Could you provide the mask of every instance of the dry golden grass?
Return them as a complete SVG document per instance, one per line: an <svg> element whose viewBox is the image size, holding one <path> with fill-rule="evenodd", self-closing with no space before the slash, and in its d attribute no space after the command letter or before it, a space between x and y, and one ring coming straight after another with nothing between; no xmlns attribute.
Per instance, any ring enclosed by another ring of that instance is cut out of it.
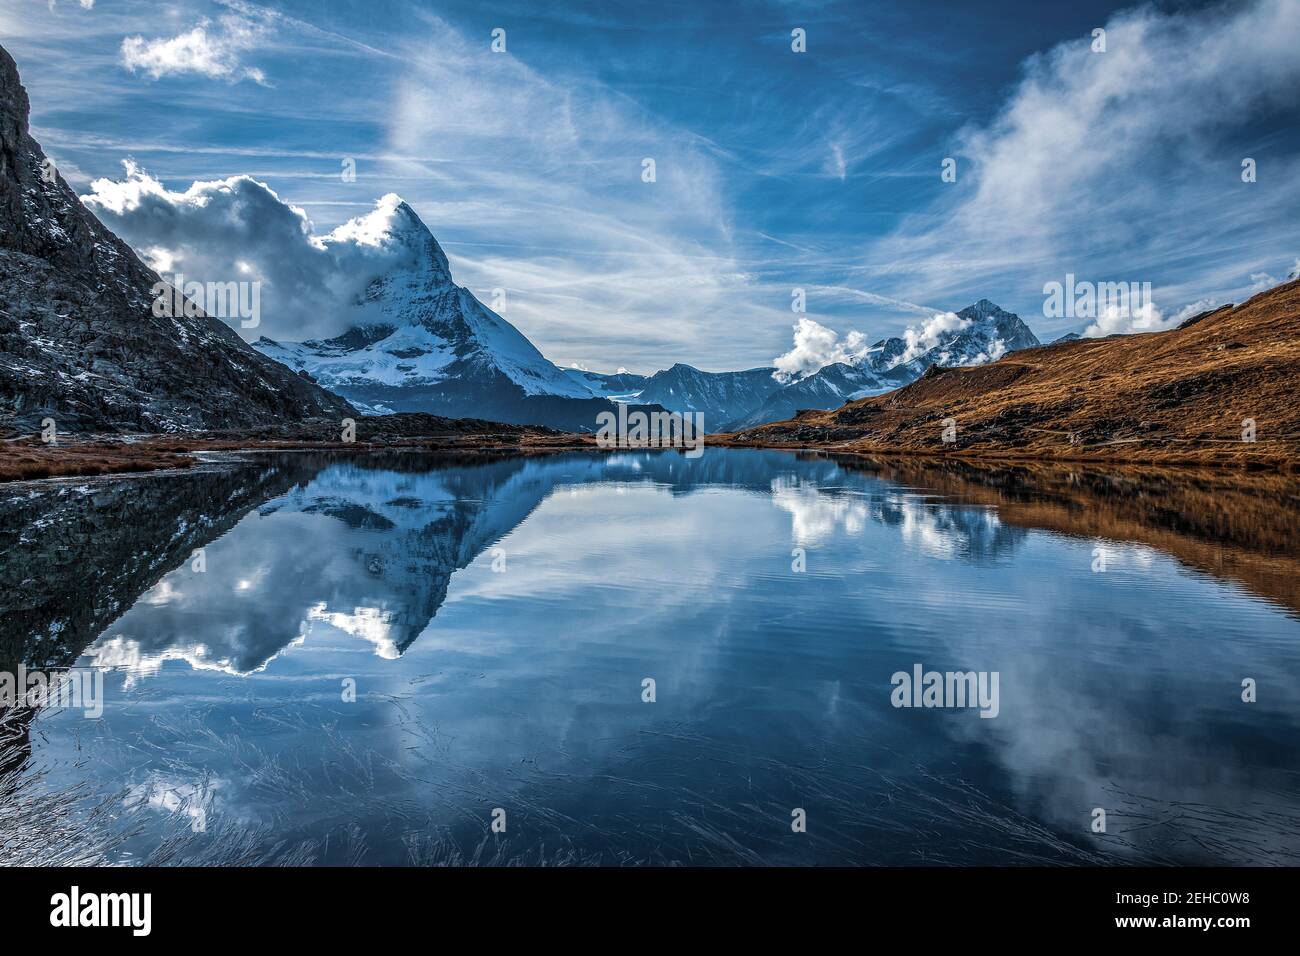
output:
<svg viewBox="0 0 1300 956"><path fill-rule="evenodd" d="M414 451L542 454L573 449L595 449L593 437L542 430L514 429L506 431L458 430L439 435L373 436L368 438L362 429L355 442L304 438L216 437L207 434L148 436L129 442L61 437L58 443L47 445L30 436L0 442L0 482L76 476L88 476L147 471L190 466L197 461L194 452L319 449L362 454L391 449Z"/></svg>
<svg viewBox="0 0 1300 956"><path fill-rule="evenodd" d="M933 369L917 381L894 392L857 401L834 411L806 411L789 420L718 438L726 444L831 448L841 451L1015 460L1039 459L1227 465L1297 470L1300 458L1300 280L1264 292L1240 306L1222 308L1180 328L1163 332L1076 341L1016 352L990 365L961 369ZM945 418L956 419L957 441L952 444L941 441ZM1255 421L1256 442L1242 441L1244 419Z"/></svg>
<svg viewBox="0 0 1300 956"><path fill-rule="evenodd" d="M159 449L146 443L134 444L111 442L66 442L59 444L43 444L33 439L6 440L0 447L0 482L70 476L82 476L151 471L160 469L189 467L196 460L191 457L168 450Z"/></svg>
<svg viewBox="0 0 1300 956"><path fill-rule="evenodd" d="M1238 307L1225 307L1177 330L1071 342L1017 352L989 365L964 369L936 369L904 388L829 411L812 411L738 434L710 436L711 443L836 450L844 452L1007 461L1040 460L1226 466L1295 472L1300 466L1300 280L1267 291ZM405 424L366 419L355 443L347 444L304 430L303 435L201 435L150 438L134 443L68 441L51 447L26 438L0 444L0 481L184 467L194 462L187 452L263 448L336 448L361 452L386 447L438 450L512 450L525 453L596 446L592 437L473 421L410 415L414 424ZM956 419L957 442L942 442L943 421ZM1242 420L1254 420L1257 441L1242 441Z"/></svg>

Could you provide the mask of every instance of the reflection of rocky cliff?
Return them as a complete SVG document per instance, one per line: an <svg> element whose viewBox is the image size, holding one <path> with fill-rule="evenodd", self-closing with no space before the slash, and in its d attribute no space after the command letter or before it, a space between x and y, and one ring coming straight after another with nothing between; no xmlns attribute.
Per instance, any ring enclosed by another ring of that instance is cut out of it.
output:
<svg viewBox="0 0 1300 956"><path fill-rule="evenodd" d="M541 458L464 457L451 460L397 453L361 457L311 453L256 457L239 466L209 465L184 474L9 486L0 499L1 611L5 619L0 661L54 667L71 665L95 638L99 663L128 665L174 657L235 672L255 671L319 621L373 642L381 655L398 656L426 627L446 598L450 578L523 521L557 486L601 481L650 482L682 495L702 486L726 484L768 493L773 465L793 468L802 482L828 481L838 470L825 460L799 462L781 452L690 458L671 452L603 455L577 452ZM261 589L275 600L232 600L231 594ZM192 571L191 554L204 547L206 571Z"/></svg>
<svg viewBox="0 0 1300 956"><path fill-rule="evenodd" d="M173 594L209 594L215 617L233 615L223 588L243 585L253 571L270 569L285 586L286 598L303 588L293 586L318 559L336 556L333 550L312 552L301 538L267 539L240 527L229 542L224 538L254 509L267 516L286 509L326 518L345 532L356 534L356 606L378 593L391 613L391 636L399 651L418 635L444 599L450 572L471 562L488 542L509 531L544 496L544 489L526 504L517 500L518 474L527 471L524 459L501 459L465 468L473 488L429 493L413 486L449 473L426 471L436 464L427 457L377 455L328 469L338 458L309 452L254 459L245 465L204 467L185 474L8 487L0 501L0 612L5 622L0 644L0 668L11 669L19 662L49 668L70 666L90 643L141 604L169 605ZM281 615L268 607L269 619L232 619L226 632L252 655L231 649L231 665L252 670L284 646ZM181 635L152 629L140 638L147 645L174 644ZM191 556L200 547L205 548L205 572L193 571ZM498 525L493 518L504 499L509 515ZM224 562L220 554L233 542L237 559ZM346 606L349 594L330 595ZM312 605L315 614L339 613ZM325 470L325 485L311 484Z"/></svg>
<svg viewBox="0 0 1300 956"><path fill-rule="evenodd" d="M11 669L19 660L31 666L56 667L72 665L84 647L167 572L187 562L192 552L228 530L248 510L311 476L316 469L305 457L245 469L199 468L190 473L155 477L6 486L0 498L0 615L5 623L0 634L0 669Z"/></svg>
<svg viewBox="0 0 1300 956"><path fill-rule="evenodd" d="M750 489L791 513L792 537L801 544L865 520L890 525L923 551L977 563L1000 560L1021 545L1028 527L1151 544L1210 574L1235 576L1262 593L1297 609L1296 504L1268 489L1204 476L1131 478L1073 470L985 469L963 463L942 468L759 450L691 459L677 453L561 454L539 458L467 457L445 459L396 452L359 457L304 452L256 458L239 466L207 466L186 474L9 487L0 499L0 607L5 623L0 660L50 667L71 665L93 640L96 663L148 670L171 658L231 673L251 673L319 626L370 642L381 657L398 657L428 626L447 597L451 578L507 535L559 486L604 482L652 484L675 495L717 485ZM194 573L189 558L196 547L205 547L206 572Z"/></svg>
<svg viewBox="0 0 1300 956"><path fill-rule="evenodd" d="M305 457L247 468L200 468L179 475L6 486L0 496L0 669L13 674L20 662L32 669L54 670L71 666L91 642L167 572L188 563L192 552L224 533L254 506L307 478L319 467ZM0 708L0 798L14 785L31 752L30 727L37 710Z"/></svg>
<svg viewBox="0 0 1300 956"><path fill-rule="evenodd" d="M240 674L255 671L316 628L328 628L370 643L381 657L398 657L426 628L446 598L451 577L525 519L567 470L552 460L498 458L449 461L425 456L395 454L313 460L308 478L278 495L263 494L258 508L205 548L206 571L196 574L187 562L163 576L86 651L92 663L146 673L173 658L197 668Z"/></svg>

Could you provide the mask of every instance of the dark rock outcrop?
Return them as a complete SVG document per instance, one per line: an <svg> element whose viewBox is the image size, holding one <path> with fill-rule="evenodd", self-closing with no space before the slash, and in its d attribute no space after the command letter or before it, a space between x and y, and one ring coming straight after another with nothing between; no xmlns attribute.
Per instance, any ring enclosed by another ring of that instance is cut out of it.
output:
<svg viewBox="0 0 1300 956"><path fill-rule="evenodd" d="M253 350L226 324L195 309L196 315L155 316L153 291L160 278L86 209L28 133L29 100L12 57L0 47L0 430L34 432L48 416L61 432L118 431L162 432L219 427L248 427L317 417L339 419L356 413L346 401Z"/></svg>

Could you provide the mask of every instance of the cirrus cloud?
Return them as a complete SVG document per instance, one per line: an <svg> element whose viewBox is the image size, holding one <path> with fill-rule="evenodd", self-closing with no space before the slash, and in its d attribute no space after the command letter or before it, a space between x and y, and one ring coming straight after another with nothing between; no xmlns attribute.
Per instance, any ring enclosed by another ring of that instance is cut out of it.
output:
<svg viewBox="0 0 1300 956"><path fill-rule="evenodd" d="M1296 116L1295 90L1300 82L1300 23L1294 0L1248 0L1170 12L1148 4L1114 14L1105 24L1106 52L1093 52L1089 35L1066 41L1025 60L1022 77L993 119L966 127L954 138L953 153L961 158L959 181L938 189L934 201L869 250L867 266L905 282L910 296L933 299L994 290L1014 301L1017 289L1027 302L1046 276L1069 270L1153 281L1172 300L1249 291L1240 281L1293 242L1294 232L1277 211L1300 202L1300 157L1284 142L1259 141L1259 127L1278 128ZM1254 154L1262 171L1257 182L1242 182L1240 162Z"/></svg>
<svg viewBox="0 0 1300 956"><path fill-rule="evenodd" d="M250 19L234 15L224 15L215 23L205 18L189 31L172 37L148 40L139 35L124 38L120 49L122 65L131 73L142 72L156 80L164 76L190 73L231 82L247 78L259 84L265 84L265 74L258 68L244 66L241 58L245 52L256 47L268 30L265 26Z"/></svg>

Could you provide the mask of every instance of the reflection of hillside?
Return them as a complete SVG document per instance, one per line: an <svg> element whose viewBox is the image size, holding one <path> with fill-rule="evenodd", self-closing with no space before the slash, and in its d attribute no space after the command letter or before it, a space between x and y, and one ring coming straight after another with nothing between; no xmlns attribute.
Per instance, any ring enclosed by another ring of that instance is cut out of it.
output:
<svg viewBox="0 0 1300 956"><path fill-rule="evenodd" d="M12 670L18 662L48 668L71 666L90 643L118 620L148 592L172 582L220 579L223 568L211 568L202 576L189 571L192 552L216 543L253 511L289 493L305 489L329 465L344 460L358 474L421 474L443 462L432 457L379 453L363 458L308 452L253 457L246 464L203 467L177 474L8 486L0 500L0 653L0 669ZM323 494L301 499L304 511L317 511L355 529L389 530L385 519L348 497ZM471 458L476 488L489 492L523 470L526 459ZM442 507L425 534L431 549L460 548L445 541L457 536L455 508ZM442 600L434 588L424 609L412 613L412 640ZM276 554L291 565L301 565L300 542L279 542ZM434 554L438 566L458 564L455 555ZM241 567L259 559L256 554L240 556Z"/></svg>
<svg viewBox="0 0 1300 956"><path fill-rule="evenodd" d="M1294 481L1282 476L1255 476L1211 470L1176 470L1041 464L996 467L968 461L890 460L865 457L835 460L846 469L996 507L1000 522L1027 528L1038 528L1073 536L1139 542L1168 553L1191 568L1220 577L1232 578L1259 594L1300 614L1300 498L1295 495Z"/></svg>
<svg viewBox="0 0 1300 956"><path fill-rule="evenodd" d="M0 660L66 667L99 637L92 655L101 664L147 671L174 657L201 668L244 674L257 669L319 625L371 642L379 656L398 657L427 628L446 599L451 578L521 524L557 487L597 482L648 483L678 495L714 485L750 490L790 513L794 542L806 545L869 521L897 528L904 543L934 557L996 562L1021 545L1028 527L1080 536L1137 541L1161 549L1196 569L1235 579L1294 610L1300 610L1300 504L1277 479L1043 465L996 469L967 462L898 462L757 450L691 459L673 452L603 454L570 453L524 458L377 454L363 457L294 452L181 474L14 488L0 503L0 608L5 621ZM190 554L205 547L209 569L200 575L189 570Z"/></svg>
<svg viewBox="0 0 1300 956"><path fill-rule="evenodd" d="M0 615L5 623L0 638L0 669L11 669L18 661L52 668L73 664L83 648L168 571L187 562L192 552L227 531L250 509L311 476L318 467L303 456L247 469L201 468L187 473L160 477L99 480L86 485L70 482L33 486L9 486L0 500Z"/></svg>
<svg viewBox="0 0 1300 956"><path fill-rule="evenodd" d="M908 489L882 483L858 487L851 483L823 490L817 483L781 476L771 482L772 503L791 514L793 542L799 545L816 545L833 537L839 531L856 534L868 520L896 529L903 545L939 559L956 558L978 564L993 562L1009 556L1027 536L1027 530L1002 523L995 510L931 500Z"/></svg>
<svg viewBox="0 0 1300 956"><path fill-rule="evenodd" d="M377 462L370 459L340 460L321 469L311 480L269 501L207 549L207 572L196 575L183 566L165 577L133 607L87 652L94 663L147 675L169 660L184 660L193 668L245 675L263 667L286 648L321 626L370 643L379 657L398 658L427 627L447 597L451 577L520 524L553 489L553 466L523 457L463 463L426 458Z"/></svg>

